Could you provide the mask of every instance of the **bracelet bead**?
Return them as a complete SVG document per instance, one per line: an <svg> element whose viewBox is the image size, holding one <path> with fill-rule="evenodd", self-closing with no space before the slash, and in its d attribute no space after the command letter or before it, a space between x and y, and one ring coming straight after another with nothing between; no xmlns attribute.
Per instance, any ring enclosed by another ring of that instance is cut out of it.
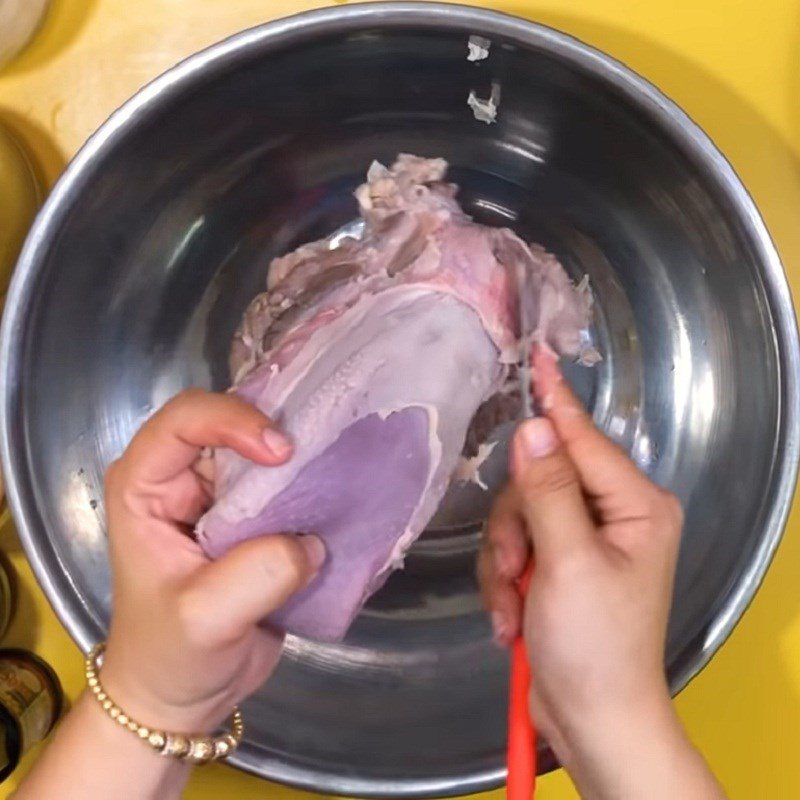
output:
<svg viewBox="0 0 800 800"><path fill-rule="evenodd" d="M104 642L94 647L85 660L85 669L87 685L100 706L110 718L135 735L163 756L176 758L185 762L200 765L225 758L235 751L243 738L244 726L241 714L238 708L234 708L230 733L226 733L216 738L203 735L190 735L160 731L141 725L127 714L110 698L103 688L99 673L99 661L105 649Z"/></svg>

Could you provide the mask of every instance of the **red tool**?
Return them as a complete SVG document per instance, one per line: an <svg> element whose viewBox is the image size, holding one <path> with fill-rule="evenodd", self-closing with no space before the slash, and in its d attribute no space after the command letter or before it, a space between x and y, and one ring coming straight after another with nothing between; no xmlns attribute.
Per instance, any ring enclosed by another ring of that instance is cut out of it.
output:
<svg viewBox="0 0 800 800"><path fill-rule="evenodd" d="M507 766L508 770L507 787L507 800L531 800L535 792L536 770L536 737L529 704L532 681L531 670L523 637L520 633L512 644L512 661L510 677ZM524 600L527 594L533 571L532 559L518 583L520 593Z"/></svg>
<svg viewBox="0 0 800 800"><path fill-rule="evenodd" d="M532 681L531 671L523 638L521 634L513 641L509 699L507 770L507 800L531 800L535 792L536 769L536 737L529 704ZM526 265L519 261L512 276L516 283L519 316L520 354L519 375L521 399L521 416L522 420L534 417L536 413L534 393L532 364L535 358L536 343L534 335L536 317L533 304L536 294L530 291L530 276ZM535 563L531 559L518 582L518 588L524 604L527 595Z"/></svg>

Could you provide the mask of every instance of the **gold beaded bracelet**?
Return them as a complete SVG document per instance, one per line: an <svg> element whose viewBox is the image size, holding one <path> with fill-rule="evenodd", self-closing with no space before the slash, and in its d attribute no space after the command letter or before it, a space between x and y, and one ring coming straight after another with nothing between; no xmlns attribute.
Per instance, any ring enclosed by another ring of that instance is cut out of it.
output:
<svg viewBox="0 0 800 800"><path fill-rule="evenodd" d="M105 649L105 643L99 643L90 651L85 661L85 673L88 686L93 695L109 717L121 726L128 729L160 754L167 757L173 757L192 764L201 765L227 757L235 751L243 738L244 726L240 710L236 706L233 711L231 732L218 737L182 735L153 729L140 724L124 712L106 693L99 678L99 660Z"/></svg>

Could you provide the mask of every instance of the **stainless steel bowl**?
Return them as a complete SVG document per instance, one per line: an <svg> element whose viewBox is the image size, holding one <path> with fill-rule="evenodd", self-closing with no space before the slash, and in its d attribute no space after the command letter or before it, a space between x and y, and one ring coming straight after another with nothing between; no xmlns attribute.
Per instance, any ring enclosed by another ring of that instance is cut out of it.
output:
<svg viewBox="0 0 800 800"><path fill-rule="evenodd" d="M405 151L448 158L465 206L481 221L509 226L555 251L574 274L589 273L597 300L596 338L606 359L592 371L576 368L571 375L602 428L628 448L646 471L681 496L688 514L668 641L667 665L673 688L679 689L704 665L730 632L759 585L783 528L793 491L798 455L798 339L792 303L778 257L753 203L726 161L691 120L650 85L607 56L555 31L499 14L447 5L379 4L318 11L245 32L181 63L139 93L106 123L75 158L35 224L19 264L2 330L2 447L9 494L27 552L57 613L83 649L104 635L110 607L101 476L151 410L189 383L224 388L229 341L245 304L261 288L269 258L338 228L355 214L351 193L370 161ZM345 644L333 647L293 639L278 674L245 707L249 735L234 763L269 778L327 792L387 796L453 794L491 788L504 779L506 657L493 647L472 579L476 532L463 525L431 532L361 616ZM486 98L494 82L501 88L498 120L490 125L475 120L466 100L472 90ZM467 37L477 33L492 40L487 60L467 62Z"/></svg>

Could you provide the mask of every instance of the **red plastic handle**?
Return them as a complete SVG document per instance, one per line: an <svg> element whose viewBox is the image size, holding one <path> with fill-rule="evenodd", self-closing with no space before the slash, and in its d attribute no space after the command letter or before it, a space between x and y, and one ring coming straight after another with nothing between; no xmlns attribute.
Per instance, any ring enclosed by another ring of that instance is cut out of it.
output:
<svg viewBox="0 0 800 800"><path fill-rule="evenodd" d="M524 640L520 634L515 640L512 646L512 658L510 682L508 728L507 781L507 800L530 800L534 796L536 776L536 735L529 708L529 702L532 677ZM527 593L533 571L532 559L519 582L519 590L524 600Z"/></svg>

